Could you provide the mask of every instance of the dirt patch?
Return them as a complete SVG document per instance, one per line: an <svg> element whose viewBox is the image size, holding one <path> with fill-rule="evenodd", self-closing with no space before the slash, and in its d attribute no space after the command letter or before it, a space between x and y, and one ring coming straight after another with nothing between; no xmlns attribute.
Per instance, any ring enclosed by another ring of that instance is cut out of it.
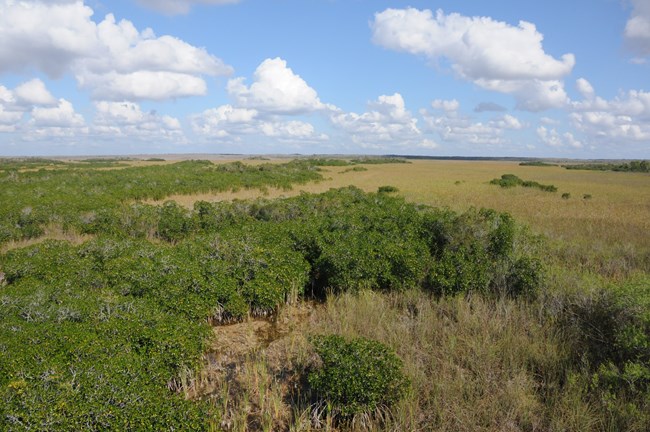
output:
<svg viewBox="0 0 650 432"><path fill-rule="evenodd" d="M284 339L289 339L297 334L302 336L317 305L310 302L301 302L300 304L284 306L276 316L268 318L250 319L244 322L217 326L213 327L214 338L208 351L205 356L211 367L220 368L232 362L236 362L252 355L265 356L272 354L277 357L277 346L281 346Z"/></svg>
<svg viewBox="0 0 650 432"><path fill-rule="evenodd" d="M250 319L244 322L213 327L214 336L210 346L204 357L204 366L197 372L187 372L173 387L184 392L188 399L210 400L216 409L215 426L220 430L286 430L291 422L293 413L292 408L300 398L305 372L314 359L306 334L313 324L312 320L319 305L312 302L301 302L281 308L276 316L265 319Z"/></svg>

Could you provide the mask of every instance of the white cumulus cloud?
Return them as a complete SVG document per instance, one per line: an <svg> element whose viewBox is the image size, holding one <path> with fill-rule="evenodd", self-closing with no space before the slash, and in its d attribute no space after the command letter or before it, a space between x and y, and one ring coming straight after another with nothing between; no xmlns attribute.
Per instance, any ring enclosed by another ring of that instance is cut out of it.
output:
<svg viewBox="0 0 650 432"><path fill-rule="evenodd" d="M0 132L16 132L19 128L27 126L23 122L24 117L31 112L32 119L29 125L33 126L38 118L39 126L51 122L57 123L57 117L65 123L65 112L74 113L72 106L69 102L63 99L57 101L52 95L41 80L37 79L33 79L19 85L12 90L0 85ZM72 116L70 119L79 120L81 116L77 117Z"/></svg>
<svg viewBox="0 0 650 432"><path fill-rule="evenodd" d="M595 96L595 91L593 87L590 82L583 78L579 78L576 83L576 87L583 98L589 100L593 100Z"/></svg>
<svg viewBox="0 0 650 432"><path fill-rule="evenodd" d="M22 110L15 109L15 98L13 92L0 84L0 132L14 132L23 115Z"/></svg>
<svg viewBox="0 0 650 432"><path fill-rule="evenodd" d="M626 24L624 35L629 46L634 52L642 56L650 56L650 3L646 0L631 0L633 7L632 13Z"/></svg>
<svg viewBox="0 0 650 432"><path fill-rule="evenodd" d="M428 132L437 133L443 141L467 144L501 145L508 142L505 136L505 131L525 129L525 125L517 118L508 114L495 118L486 122L477 121L459 112L460 104L455 100L434 100L431 105L435 112L424 110L420 111Z"/></svg>
<svg viewBox="0 0 650 432"><path fill-rule="evenodd" d="M88 89L96 99L162 100L189 96L204 95L208 89L203 76L229 75L233 69L202 48L193 46L177 38L170 36L157 37L151 29L137 30L129 20L117 21L111 13L97 24L92 20L93 10L81 1L26 1L0 0L0 72L7 71L18 72L31 69L41 70L52 77L58 77L68 72L74 75L81 88Z"/></svg>
<svg viewBox="0 0 650 432"><path fill-rule="evenodd" d="M352 112L348 113L336 112L330 116L332 123L337 127L349 134L354 142L362 146L374 148L383 148L389 145L408 145L422 140L422 134L417 125L417 121L406 108L403 98L398 92L392 95L382 95L376 100L368 104L369 111L359 114Z"/></svg>
<svg viewBox="0 0 650 432"><path fill-rule="evenodd" d="M179 119L166 115L160 115L155 112L143 112L139 104L126 101L121 102L101 101L95 103L96 115L91 131L96 135L117 138L160 139L169 139L184 140L184 135Z"/></svg>
<svg viewBox="0 0 650 432"><path fill-rule="evenodd" d="M20 102L29 105L49 105L56 104L56 100L48 90L43 82L39 79L33 79L20 85L14 89L14 93Z"/></svg>
<svg viewBox="0 0 650 432"><path fill-rule="evenodd" d="M578 149L583 148L582 142L576 139L572 133L566 132L563 134L558 133L555 128L549 129L543 126L539 126L536 131L537 135L541 142L551 147L559 148L560 147L569 146Z"/></svg>
<svg viewBox="0 0 650 432"><path fill-rule="evenodd" d="M240 142L244 137L261 136L280 141L288 141L309 144L307 143L326 141L329 137L323 133L318 133L312 124L298 120L285 120L277 116L262 116L259 111L254 109L234 107L229 104L206 110L200 114L192 116L191 121L194 132L201 136L236 142Z"/></svg>
<svg viewBox="0 0 650 432"><path fill-rule="evenodd" d="M245 78L237 78L229 80L227 87L228 92L241 107L251 108L268 113L279 114L297 114L311 112L331 108L322 103L318 97L317 92L311 87L298 75L293 72L287 65L286 61L280 58L265 59L258 67L254 73L254 82L249 86L245 86Z"/></svg>
<svg viewBox="0 0 650 432"><path fill-rule="evenodd" d="M81 1L26 1L0 0L0 68L0 72L21 72L26 69L35 68L43 71L51 76L58 77L68 71L74 61L80 58L91 55L97 47L96 25L90 18L94 11Z"/></svg>
<svg viewBox="0 0 650 432"><path fill-rule="evenodd" d="M72 104L65 99L60 98L56 106L50 107L34 107L31 112L31 118L23 127L23 133L22 138L29 141L33 141L53 139L63 139L67 140L74 139L87 135L88 131L84 118L76 112Z"/></svg>
<svg viewBox="0 0 650 432"><path fill-rule="evenodd" d="M635 142L642 142L650 139L650 92L635 90L630 90L610 100L606 100L596 95L595 91L588 81L583 80L578 83L579 88L583 87L591 91L581 91L584 97L582 101L572 102L570 118L575 128L582 132L594 142L625 144Z"/></svg>
<svg viewBox="0 0 650 432"><path fill-rule="evenodd" d="M43 107L37 107L33 109L31 113L32 119L32 124L37 127L76 127L84 125L85 122L83 116L75 112L73 105L68 101L62 98L58 102L57 106L49 108Z"/></svg>
<svg viewBox="0 0 650 432"><path fill-rule="evenodd" d="M456 73L461 77L487 89L514 95L520 108L533 111L562 106L568 101L561 79L571 72L576 61L572 54L565 54L558 60L545 52L542 45L543 36L532 23L521 21L516 27L487 17L469 17L454 13L446 14L440 10L434 15L431 10L403 9L388 9L376 14L372 24L373 42L386 48L425 56L432 60L447 59Z"/></svg>

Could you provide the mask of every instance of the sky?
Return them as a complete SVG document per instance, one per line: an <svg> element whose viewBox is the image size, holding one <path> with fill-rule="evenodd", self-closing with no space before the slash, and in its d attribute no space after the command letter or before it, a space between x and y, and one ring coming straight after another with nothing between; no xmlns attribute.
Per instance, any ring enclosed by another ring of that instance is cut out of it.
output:
<svg viewBox="0 0 650 432"><path fill-rule="evenodd" d="M491 1L479 0L401 1L361 0L0 0L0 156L46 156L196 153L279 154L398 154L407 155L637 159L650 158L650 0Z"/></svg>

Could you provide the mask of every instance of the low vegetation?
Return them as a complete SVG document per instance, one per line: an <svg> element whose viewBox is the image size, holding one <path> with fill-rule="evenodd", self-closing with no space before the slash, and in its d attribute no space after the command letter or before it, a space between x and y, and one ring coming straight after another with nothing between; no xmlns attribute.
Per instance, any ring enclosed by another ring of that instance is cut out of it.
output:
<svg viewBox="0 0 650 432"><path fill-rule="evenodd" d="M545 167L550 167L557 166L557 165L542 161L527 161L519 163L520 166L526 166Z"/></svg>
<svg viewBox="0 0 650 432"><path fill-rule="evenodd" d="M319 359L322 363L309 373L308 378L310 386L327 407L330 415L348 417L362 413L373 413L378 409L391 407L402 398L409 385L408 379L403 373L402 361L389 347L378 342L364 338L357 338L347 341L341 336L330 335L326 336L315 336L311 342Z"/></svg>
<svg viewBox="0 0 650 432"><path fill-rule="evenodd" d="M406 201L394 185L373 194L351 186L286 198L221 201L196 200L189 209L173 201L145 205L143 198L162 198L173 193L274 187L287 189L311 181L323 181L318 167L344 166L338 160L304 159L290 163L222 164L198 161L109 169L61 167L35 170L10 169L0 176L3 203L0 225L11 234L4 241L33 237L33 243L16 244L0 256L0 422L6 430L384 430L494 431L509 430L644 431L650 429L650 278L641 261L624 272L605 272L579 253L571 265L556 255L572 245L537 235L506 212L473 208L458 211ZM79 237L76 241L44 239L41 234L54 224ZM568 200L555 205L587 207L603 199L596 189L597 199ZM250 329L217 344L218 338L234 326L251 325ZM466 186L465 181L455 187L452 179L447 183L458 195ZM407 184L397 183L401 193L411 193ZM374 173L371 165L360 176Z"/></svg>
<svg viewBox="0 0 650 432"><path fill-rule="evenodd" d="M646 173L650 172L650 161L644 160L640 160L638 161L633 161L622 163L594 163L572 164L563 165L564 168L571 170L582 170L605 171L634 172Z"/></svg>
<svg viewBox="0 0 650 432"><path fill-rule="evenodd" d="M557 192L557 187L553 185L544 185L537 182L536 181L524 180L513 174L504 174L498 179L494 179L490 181L490 185L491 184L497 185L503 188L509 188L517 186L532 188L536 188L543 191L548 192Z"/></svg>

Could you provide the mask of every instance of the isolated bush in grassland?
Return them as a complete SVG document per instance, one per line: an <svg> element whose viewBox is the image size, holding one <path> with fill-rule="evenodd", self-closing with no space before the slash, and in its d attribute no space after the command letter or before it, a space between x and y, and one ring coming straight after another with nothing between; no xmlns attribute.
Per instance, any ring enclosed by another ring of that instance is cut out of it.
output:
<svg viewBox="0 0 650 432"><path fill-rule="evenodd" d="M571 194L570 196L570 193L563 193L561 197L566 200L570 198Z"/></svg>
<svg viewBox="0 0 650 432"><path fill-rule="evenodd" d="M534 181L526 181L521 179L517 176L513 174L503 174L500 179L494 179L490 181L490 184L498 185L503 188L508 188L518 186L536 188L548 192L557 192L557 187L553 185L544 185Z"/></svg>
<svg viewBox="0 0 650 432"><path fill-rule="evenodd" d="M378 189L378 193L391 193L398 192L399 190L397 187L389 185L385 185L387 186L380 186Z"/></svg>
<svg viewBox="0 0 650 432"><path fill-rule="evenodd" d="M420 290L410 290L403 292L382 293L367 291L329 296L325 307L316 309L311 331L318 334L336 333L348 338L363 337L378 341L392 347L404 363L403 369L411 381L411 389L391 410L391 423L383 426L379 420L365 430L402 431L479 431L592 430L584 425L593 424L596 416L589 403L579 398L567 401L567 406L560 406L561 398L568 397L563 386L567 362L564 347L559 343L551 323L541 320L537 308L527 302L505 298L497 301L478 295L469 297L451 296L436 298ZM566 427L553 428L549 425L557 420L565 420Z"/></svg>
<svg viewBox="0 0 650 432"><path fill-rule="evenodd" d="M309 384L319 397L329 405L334 413L345 417L363 413L371 414L378 408L387 407L397 402L403 396L409 385L409 381L402 371L403 365L401 359L388 347L378 342L364 338L357 338L349 340L337 335L315 336L310 340L323 365L308 373Z"/></svg>

